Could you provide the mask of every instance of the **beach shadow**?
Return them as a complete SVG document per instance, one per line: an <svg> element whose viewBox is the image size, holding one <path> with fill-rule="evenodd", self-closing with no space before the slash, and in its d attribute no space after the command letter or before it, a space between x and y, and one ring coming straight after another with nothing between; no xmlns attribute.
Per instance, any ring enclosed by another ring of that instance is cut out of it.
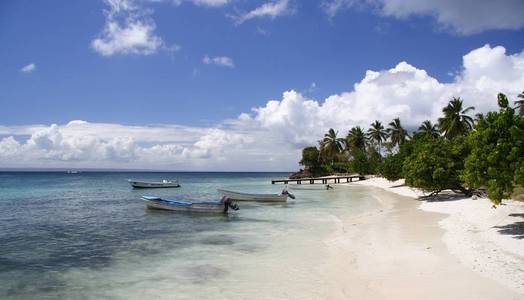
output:
<svg viewBox="0 0 524 300"><path fill-rule="evenodd" d="M432 202L442 202L455 201L462 200L467 197L463 194L456 193L452 192L442 192L437 195L432 195L422 196L418 198L417 199L421 201Z"/></svg>
<svg viewBox="0 0 524 300"><path fill-rule="evenodd" d="M407 185L405 184L398 184L400 185L391 186L391 188L395 188L404 187Z"/></svg>
<svg viewBox="0 0 524 300"><path fill-rule="evenodd" d="M512 238L520 239L524 239L524 221L519 221L513 223L499 226L495 226L492 228L496 228L500 234L508 235L512 235L514 237ZM509 216L514 217L519 217L524 218L524 213L511 213L513 214L509 214Z"/></svg>

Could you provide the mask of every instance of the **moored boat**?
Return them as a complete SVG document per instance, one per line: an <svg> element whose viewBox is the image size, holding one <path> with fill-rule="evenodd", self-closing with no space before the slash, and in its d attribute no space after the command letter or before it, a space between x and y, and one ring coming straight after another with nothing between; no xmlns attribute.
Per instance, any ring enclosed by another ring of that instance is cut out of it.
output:
<svg viewBox="0 0 524 300"><path fill-rule="evenodd" d="M293 199L295 198L293 194L289 193L285 188L280 194L256 194L240 192L218 189L219 194L222 196L227 197L233 200L240 201L246 201L269 202L283 202L287 201L288 196Z"/></svg>
<svg viewBox="0 0 524 300"><path fill-rule="evenodd" d="M173 188L180 187L180 186L177 180L165 180L165 179L161 181L142 181L129 179L128 182L130 183L132 187L137 188Z"/></svg>
<svg viewBox="0 0 524 300"><path fill-rule="evenodd" d="M290 187L288 188L295 190L327 190L334 189L334 187L332 185L328 184L291 184L287 186Z"/></svg>
<svg viewBox="0 0 524 300"><path fill-rule="evenodd" d="M214 201L202 201L198 202L164 199L159 197L151 196L142 196L147 208L164 210L177 211L211 213L227 213L230 208L234 210L239 210L238 206L230 199L224 196L222 199Z"/></svg>

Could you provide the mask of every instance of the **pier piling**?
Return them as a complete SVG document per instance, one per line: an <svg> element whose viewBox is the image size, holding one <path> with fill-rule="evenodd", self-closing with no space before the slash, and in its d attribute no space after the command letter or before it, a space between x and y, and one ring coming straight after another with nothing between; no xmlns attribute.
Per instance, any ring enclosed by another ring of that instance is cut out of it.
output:
<svg viewBox="0 0 524 300"><path fill-rule="evenodd" d="M348 176L335 176L327 177L311 178L289 179L275 179L271 180L271 184L282 183L287 184L291 182L295 182L297 184L302 184L302 181L307 182L305 183L309 182L309 184L317 184L317 180L318 181L322 184L335 183L340 183L344 178L349 184L349 182L353 182L353 179L361 180L365 180L365 177L361 175L352 175Z"/></svg>

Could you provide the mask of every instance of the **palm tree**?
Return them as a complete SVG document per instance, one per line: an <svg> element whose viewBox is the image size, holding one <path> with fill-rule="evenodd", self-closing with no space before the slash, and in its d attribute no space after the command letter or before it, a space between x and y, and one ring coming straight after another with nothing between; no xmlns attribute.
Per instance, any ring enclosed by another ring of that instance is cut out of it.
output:
<svg viewBox="0 0 524 300"><path fill-rule="evenodd" d="M422 123L422 125L418 128L418 132L421 134L426 135L431 137L435 137L435 138L440 136L440 130L439 132L438 127L436 124L432 124L430 120L427 120Z"/></svg>
<svg viewBox="0 0 524 300"><path fill-rule="evenodd" d="M388 124L387 132L388 132L390 139L392 147L397 146L399 146L405 142L408 136L407 132L402 126L399 118L395 118L393 121Z"/></svg>
<svg viewBox="0 0 524 300"><path fill-rule="evenodd" d="M515 101L515 109L518 109L518 112L520 116L524 116L524 91L517 96L520 100Z"/></svg>
<svg viewBox="0 0 524 300"><path fill-rule="evenodd" d="M463 101L460 97L456 98L454 96L447 106L443 108L444 117L438 119L439 127L442 132L447 139L450 139L457 136L466 134L472 130L474 121L473 122L473 118L466 114L473 109L476 109L472 106L463 109Z"/></svg>
<svg viewBox="0 0 524 300"><path fill-rule="evenodd" d="M333 163L333 158L334 156L342 151L344 147L345 140L342 138L337 137L338 132L335 132L334 129L330 128L328 132L324 136L324 137L320 142L320 152L321 154L325 154L328 158L331 158Z"/></svg>
<svg viewBox="0 0 524 300"><path fill-rule="evenodd" d="M356 126L356 127L351 128L346 138L346 148L350 153L354 151L355 150L364 150L366 146L366 136L364 132L360 126Z"/></svg>
<svg viewBox="0 0 524 300"><path fill-rule="evenodd" d="M481 120L484 119L484 114L482 113L478 113L474 115L476 116L475 117L474 122L477 123Z"/></svg>
<svg viewBox="0 0 524 300"><path fill-rule="evenodd" d="M376 143L378 147L378 152L380 153L381 146L382 142L386 140L388 136L388 135L384 127L380 121L376 120L375 122L371 124L371 128L368 129L367 134L368 138L372 141Z"/></svg>

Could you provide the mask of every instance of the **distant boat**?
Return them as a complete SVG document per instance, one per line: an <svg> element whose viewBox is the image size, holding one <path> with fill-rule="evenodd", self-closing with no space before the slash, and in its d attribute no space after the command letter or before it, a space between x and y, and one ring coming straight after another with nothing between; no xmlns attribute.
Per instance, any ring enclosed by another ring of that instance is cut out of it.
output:
<svg viewBox="0 0 524 300"><path fill-rule="evenodd" d="M65 173L72 174L77 174L81 172L79 171L73 170L69 170Z"/></svg>
<svg viewBox="0 0 524 300"><path fill-rule="evenodd" d="M328 190L333 189L335 188L331 185L327 184L321 184L323 185L317 184L292 184L288 185L289 188L295 190Z"/></svg>
<svg viewBox="0 0 524 300"><path fill-rule="evenodd" d="M130 183L132 187L137 188L173 188L180 187L180 186L177 180L172 180L152 181L143 181L133 180L129 179L128 182Z"/></svg>
<svg viewBox="0 0 524 300"><path fill-rule="evenodd" d="M227 213L230 208L236 211L239 209L237 205L230 198L224 197L221 200L213 201L195 202L163 199L159 197L149 196L142 196L147 208L164 210L177 211L211 213Z"/></svg>
<svg viewBox="0 0 524 300"><path fill-rule="evenodd" d="M239 192L232 191L220 189L216 190L219 192L221 196L227 197L233 200L242 201L247 201L270 202L286 202L288 197L295 199L294 195L288 192L284 189L280 194L255 194Z"/></svg>

